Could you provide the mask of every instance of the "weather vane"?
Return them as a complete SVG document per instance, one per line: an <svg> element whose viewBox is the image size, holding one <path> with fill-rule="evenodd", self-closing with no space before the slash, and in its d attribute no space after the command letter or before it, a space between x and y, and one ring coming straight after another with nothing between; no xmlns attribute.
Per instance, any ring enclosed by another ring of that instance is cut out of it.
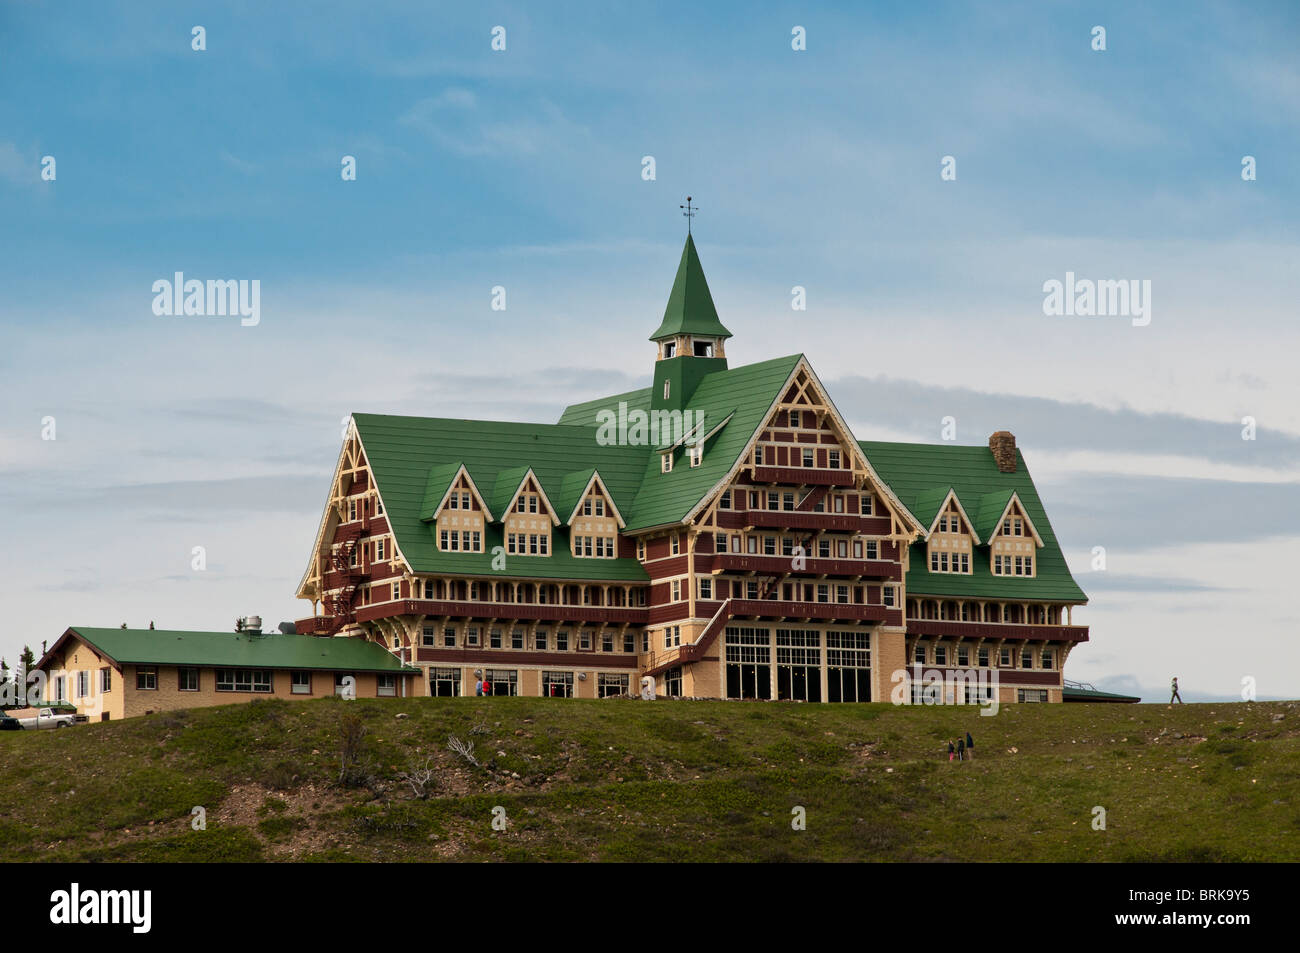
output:
<svg viewBox="0 0 1300 953"><path fill-rule="evenodd" d="M698 210L698 206L691 206L692 197L688 195L686 205L680 205L679 208L684 209L683 215L688 218L688 235L690 234L691 228L691 220Z"/></svg>

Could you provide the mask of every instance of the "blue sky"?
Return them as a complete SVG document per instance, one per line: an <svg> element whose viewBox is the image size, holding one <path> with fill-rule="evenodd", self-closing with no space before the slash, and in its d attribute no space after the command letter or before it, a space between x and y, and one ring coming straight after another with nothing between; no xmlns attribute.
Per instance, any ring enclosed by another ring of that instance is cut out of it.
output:
<svg viewBox="0 0 1300 953"><path fill-rule="evenodd" d="M293 598L338 446L338 419L355 410L551 421L565 403L642 384L683 235L678 203L695 195L697 242L722 319L733 330L732 363L806 351L860 437L936 441L941 416L956 416L960 443L981 443L994 428L1016 431L1090 604L1093 642L1072 657L1068 676L1155 692L1177 667L1190 696L1233 697L1241 675L1258 675L1264 695L1300 695L1289 568L1296 558L1300 437L1297 229L1300 214L1300 13L1293 4L1060 4L686 5L538 5L14 3L0 5L0 502L12 516L0 572L15 594L0 653L56 636L70 623L225 627L237 613L287 619L307 613ZM1152 281L1153 321L1044 317L1042 283L1065 274ZM181 270L191 277L259 279L263 320L154 316L151 283ZM208 546L209 571L189 571L190 546ZM1112 555L1105 575L1088 571L1093 545ZM808 311L790 311L792 286L807 287ZM340 179L341 156L357 157L357 181ZM1236 633L1227 660L1211 649L1226 630ZM492 286L507 288L507 311L489 309ZM1244 415L1258 419L1259 439L1239 439ZM56 417L58 440L40 440L42 417ZM956 157L957 180L940 180L942 156ZM1255 156L1259 178L1242 181L1242 156ZM1089 48L1094 25L1106 27L1107 50ZM507 50L490 49L493 26L506 27ZM807 50L790 49L793 26L807 29ZM191 50L192 26L206 28L206 51ZM40 179L44 155L56 158L57 180ZM641 179L645 155L655 157L656 180Z"/></svg>

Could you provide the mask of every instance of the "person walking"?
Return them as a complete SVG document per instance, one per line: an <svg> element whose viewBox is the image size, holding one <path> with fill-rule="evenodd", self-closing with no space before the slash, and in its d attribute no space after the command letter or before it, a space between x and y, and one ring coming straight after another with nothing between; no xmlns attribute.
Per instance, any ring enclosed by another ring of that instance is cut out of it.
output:
<svg viewBox="0 0 1300 953"><path fill-rule="evenodd" d="M952 740L949 740L948 745L948 758L949 762L953 762L955 755L955 746Z"/></svg>
<svg viewBox="0 0 1300 953"><path fill-rule="evenodd" d="M491 683L490 682L486 675L485 675L483 683L483 694L489 697L492 693Z"/></svg>
<svg viewBox="0 0 1300 953"><path fill-rule="evenodd" d="M966 751L968 760L973 760L973 755L974 743L971 735L968 731L966 734Z"/></svg>
<svg viewBox="0 0 1300 953"><path fill-rule="evenodd" d="M1171 695L1170 706L1176 701L1179 703L1183 703L1179 692L1178 679L1177 677L1173 677L1171 685Z"/></svg>
<svg viewBox="0 0 1300 953"><path fill-rule="evenodd" d="M965 761L965 740L959 736L957 743L957 761Z"/></svg>
<svg viewBox="0 0 1300 953"><path fill-rule="evenodd" d="M484 683L481 677L476 679L476 696L482 697L484 693Z"/></svg>

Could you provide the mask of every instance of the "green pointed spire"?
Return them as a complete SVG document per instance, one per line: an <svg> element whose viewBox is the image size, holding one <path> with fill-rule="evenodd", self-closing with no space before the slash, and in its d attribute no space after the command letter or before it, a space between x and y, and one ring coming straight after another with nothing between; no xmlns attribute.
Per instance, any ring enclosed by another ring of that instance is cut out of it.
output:
<svg viewBox="0 0 1300 953"><path fill-rule="evenodd" d="M720 323L692 237L689 232L661 325L649 339L655 341L683 334L728 338L733 335Z"/></svg>

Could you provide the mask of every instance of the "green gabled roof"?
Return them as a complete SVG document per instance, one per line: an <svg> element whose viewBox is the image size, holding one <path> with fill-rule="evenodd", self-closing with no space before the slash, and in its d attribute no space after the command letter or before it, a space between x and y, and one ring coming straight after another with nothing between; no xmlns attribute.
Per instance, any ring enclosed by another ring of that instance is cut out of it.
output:
<svg viewBox="0 0 1300 953"><path fill-rule="evenodd" d="M998 522L1016 492L1014 488L1008 488L985 494L977 500L977 515L972 516L978 533L982 540L987 542L996 531Z"/></svg>
<svg viewBox="0 0 1300 953"><path fill-rule="evenodd" d="M647 413L651 405L651 388L647 387L621 394L604 397L568 406L557 422L559 425L597 427L598 423L597 416L600 411L609 410L618 413L620 403L626 403L628 414L637 409Z"/></svg>
<svg viewBox="0 0 1300 953"><path fill-rule="evenodd" d="M705 444L701 466L690 469L683 449L675 451L674 469L668 474L660 472L660 454L648 454L640 487L630 511L622 508L630 530L680 521L729 472L779 396L802 355L793 355L710 374L702 378L685 409L705 414L705 432L709 431L731 414L731 422Z"/></svg>
<svg viewBox="0 0 1300 953"><path fill-rule="evenodd" d="M504 469L500 471L490 492L489 503L495 516L499 519L503 519L512 499L531 468L527 465ZM548 491L547 495L548 499L551 495Z"/></svg>
<svg viewBox="0 0 1300 953"><path fill-rule="evenodd" d="M420 514L420 520L427 521L434 519L436 508L445 496L454 478L461 468L462 462L458 462L438 465L431 468L423 497Z"/></svg>
<svg viewBox="0 0 1300 953"><path fill-rule="evenodd" d="M986 544L974 547L972 574L930 574L925 556L926 544L921 539L910 546L907 582L908 594L1086 602L1087 597L1073 579L1021 453L1017 449L1017 469L1013 474L999 471L988 447L862 441L858 442L878 474L909 509L927 526L932 522L942 495L935 499L938 488L951 486L984 544L992 533L984 531L986 522L997 519L1014 491L1045 544L1037 550L1037 574L1034 578L993 576ZM932 500L934 509L924 512Z"/></svg>
<svg viewBox="0 0 1300 953"><path fill-rule="evenodd" d="M354 638L334 638L278 633L252 635L244 633L84 627L74 625L67 632L74 633L119 664L136 664L288 669L321 669L339 671L416 672L420 670L407 667L380 645Z"/></svg>
<svg viewBox="0 0 1300 953"><path fill-rule="evenodd" d="M703 335L727 338L732 336L719 320L692 237L688 234L661 325L649 339L653 341L681 334Z"/></svg>
<svg viewBox="0 0 1300 953"><path fill-rule="evenodd" d="M362 414L354 414L354 420L399 549L415 573L440 573L643 582L647 574L635 559L573 558L567 528L553 529L550 557L506 556L506 570L494 569L492 548L504 544L501 525L487 526L484 553L440 552L436 546L436 525L421 521L432 470L461 462L494 508L504 506L530 467L553 506L563 496L570 474L596 467L620 512L628 512L645 471L647 448L599 444L595 426L573 426Z"/></svg>
<svg viewBox="0 0 1300 953"><path fill-rule="evenodd" d="M941 505L953 489L949 484L925 490L917 493L908 508L922 525L927 529L932 525Z"/></svg>
<svg viewBox="0 0 1300 953"><path fill-rule="evenodd" d="M592 477L598 470L594 467L590 467L564 475L556 494L551 500L561 521L567 521L575 509L583 493Z"/></svg>

